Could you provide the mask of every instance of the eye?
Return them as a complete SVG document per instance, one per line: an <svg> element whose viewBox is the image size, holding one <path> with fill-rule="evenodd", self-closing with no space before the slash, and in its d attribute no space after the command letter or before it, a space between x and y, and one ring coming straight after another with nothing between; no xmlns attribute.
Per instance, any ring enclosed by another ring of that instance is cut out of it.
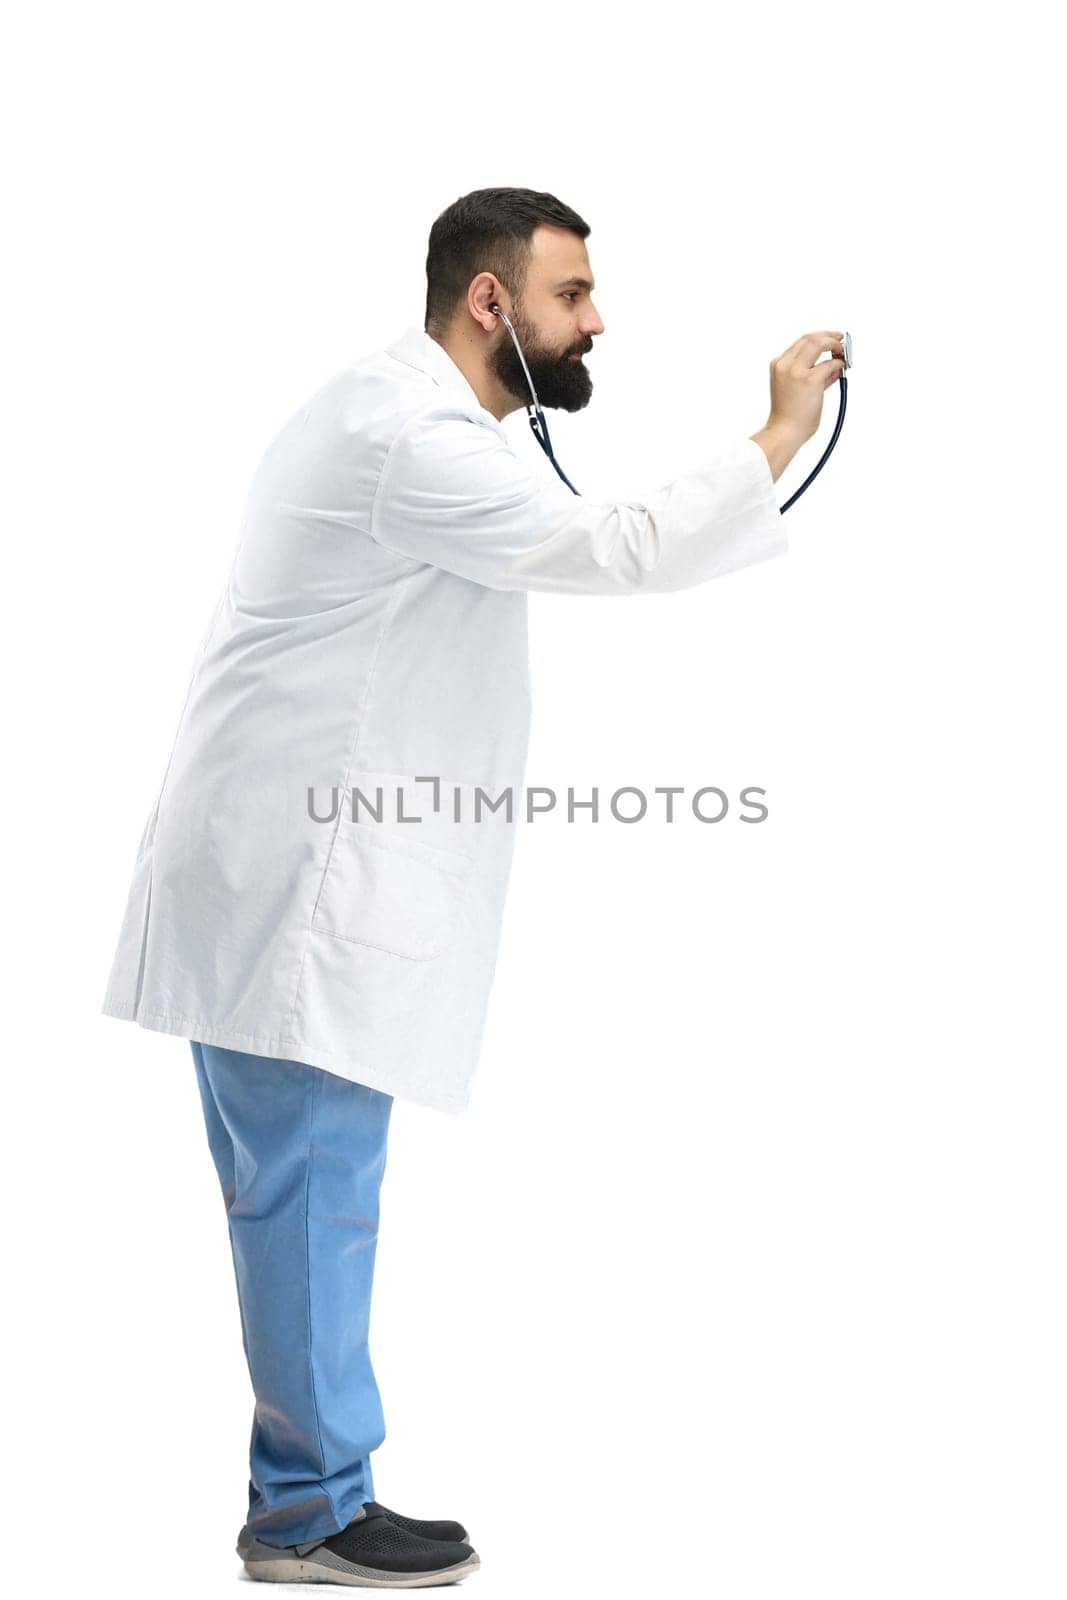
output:
<svg viewBox="0 0 1067 1600"><path fill-rule="evenodd" d="M564 297L567 298L577 298L581 291L568 291L570 292L565 292Z"/></svg>

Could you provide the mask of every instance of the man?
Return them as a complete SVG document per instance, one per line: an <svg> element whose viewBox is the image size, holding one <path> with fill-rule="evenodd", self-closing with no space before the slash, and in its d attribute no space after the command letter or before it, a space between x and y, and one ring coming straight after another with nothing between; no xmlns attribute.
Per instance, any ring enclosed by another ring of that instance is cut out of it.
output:
<svg viewBox="0 0 1067 1600"><path fill-rule="evenodd" d="M772 364L769 422L642 502L596 503L575 495L546 463L520 457L500 424L531 399L512 329L543 406L578 410L593 390L583 358L601 332L583 219L553 196L524 189L485 189L456 200L430 230L426 323L335 376L287 422L257 468L230 573L201 646L163 783L140 844L103 1011L190 1040L210 1145L225 1199L255 1408L248 1516L237 1545L251 1577L404 1588L459 1580L480 1564L461 1524L406 1518L375 1501L370 1456L386 1433L367 1343L380 1184L394 1096L456 1114L466 1109L478 1057L513 846L528 736L527 592L628 595L683 589L781 552L786 542L772 484L819 423L823 391L842 369L840 332L806 335Z"/></svg>

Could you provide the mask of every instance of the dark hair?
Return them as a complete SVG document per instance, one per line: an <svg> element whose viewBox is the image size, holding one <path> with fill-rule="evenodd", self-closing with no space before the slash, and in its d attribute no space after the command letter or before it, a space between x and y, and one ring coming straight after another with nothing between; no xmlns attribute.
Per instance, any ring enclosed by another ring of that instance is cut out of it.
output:
<svg viewBox="0 0 1067 1600"><path fill-rule="evenodd" d="M436 337L445 332L472 279L481 271L492 271L516 301L521 300L532 250L531 237L538 224L549 224L570 229L581 238L587 237L591 229L582 217L551 194L524 188L485 188L460 197L438 216L431 228L426 262L427 284L425 331Z"/></svg>

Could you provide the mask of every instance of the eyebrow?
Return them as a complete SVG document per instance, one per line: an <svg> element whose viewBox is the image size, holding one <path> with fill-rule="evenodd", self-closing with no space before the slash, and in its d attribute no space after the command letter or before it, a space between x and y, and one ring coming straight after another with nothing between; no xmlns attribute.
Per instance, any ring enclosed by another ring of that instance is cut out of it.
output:
<svg viewBox="0 0 1067 1600"><path fill-rule="evenodd" d="M594 287L594 283L590 280L577 275L573 275L561 281L555 286L559 289L563 288L569 285L574 285L592 291Z"/></svg>

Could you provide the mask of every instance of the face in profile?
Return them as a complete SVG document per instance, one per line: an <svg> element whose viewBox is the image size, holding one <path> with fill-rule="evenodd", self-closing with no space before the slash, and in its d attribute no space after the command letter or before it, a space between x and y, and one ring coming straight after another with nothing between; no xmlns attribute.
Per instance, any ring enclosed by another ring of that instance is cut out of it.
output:
<svg viewBox="0 0 1067 1600"><path fill-rule="evenodd" d="M582 358L592 349L593 335L603 332L603 325L591 299L592 274L583 240L569 230L545 225L534 230L524 291L508 314L542 406L573 412L586 407L592 395L593 382ZM500 335L489 356L489 365L501 385L525 405L531 398L522 363L506 326L500 318Z"/></svg>

